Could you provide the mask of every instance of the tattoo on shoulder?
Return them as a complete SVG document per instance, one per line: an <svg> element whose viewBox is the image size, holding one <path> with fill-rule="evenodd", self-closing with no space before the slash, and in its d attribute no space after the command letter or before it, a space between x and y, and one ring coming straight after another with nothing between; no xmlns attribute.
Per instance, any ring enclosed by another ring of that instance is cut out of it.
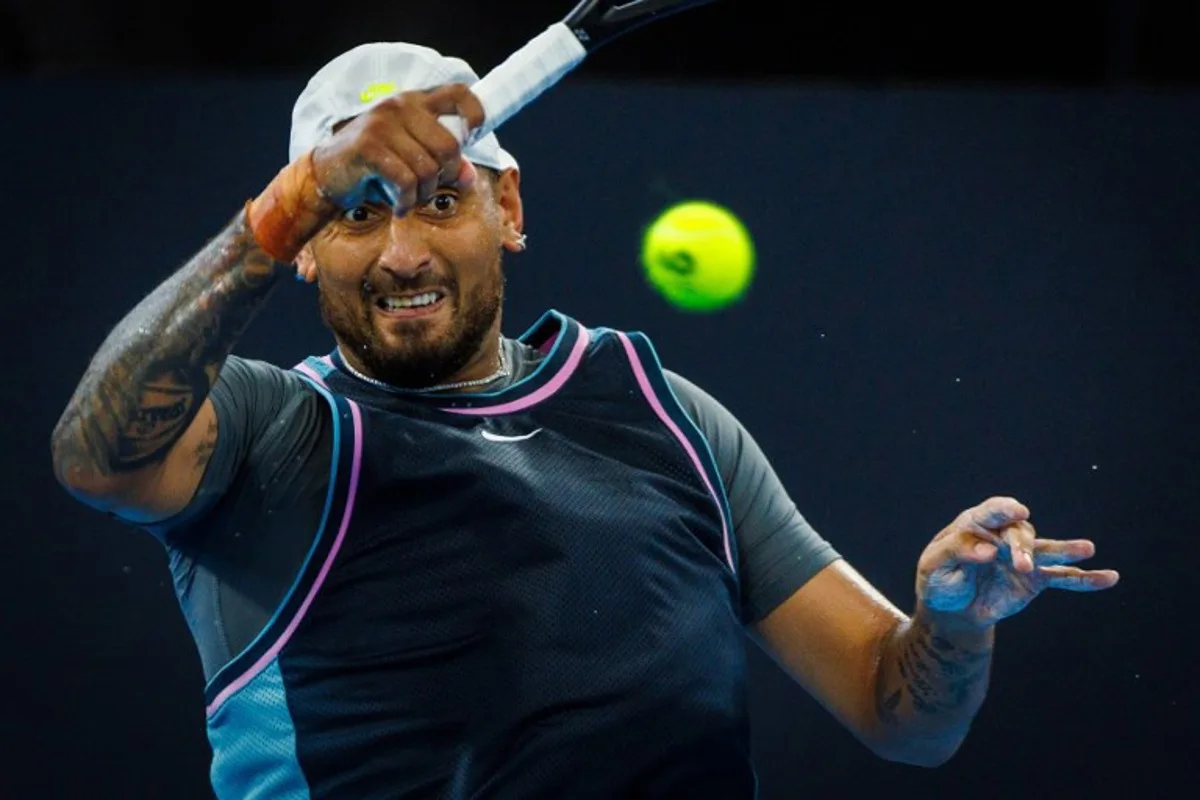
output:
<svg viewBox="0 0 1200 800"><path fill-rule="evenodd" d="M215 451L218 434L218 424L215 414L209 422L204 437L195 450L196 462L197 469L203 469L208 463Z"/></svg>

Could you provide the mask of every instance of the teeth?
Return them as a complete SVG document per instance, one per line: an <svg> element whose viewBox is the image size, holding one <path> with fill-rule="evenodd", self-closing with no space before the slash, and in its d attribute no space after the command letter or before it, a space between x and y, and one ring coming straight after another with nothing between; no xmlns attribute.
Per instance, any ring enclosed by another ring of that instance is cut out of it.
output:
<svg viewBox="0 0 1200 800"><path fill-rule="evenodd" d="M437 301L441 296L436 292L430 292L411 297L384 297L382 302L384 307L390 310L405 308L420 307L429 305Z"/></svg>

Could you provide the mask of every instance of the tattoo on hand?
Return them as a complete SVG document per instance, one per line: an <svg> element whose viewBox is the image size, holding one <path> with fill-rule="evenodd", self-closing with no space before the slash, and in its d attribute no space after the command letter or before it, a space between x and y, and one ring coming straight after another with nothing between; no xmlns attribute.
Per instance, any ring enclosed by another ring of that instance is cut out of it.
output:
<svg viewBox="0 0 1200 800"><path fill-rule="evenodd" d="M73 474L104 476L130 472L162 460L187 429L207 395L236 340L266 300L285 268L260 251L241 214L191 261L146 298L114 330L99 349L52 436L59 479L67 483ZM196 456L201 465L210 457L216 431L212 429Z"/></svg>

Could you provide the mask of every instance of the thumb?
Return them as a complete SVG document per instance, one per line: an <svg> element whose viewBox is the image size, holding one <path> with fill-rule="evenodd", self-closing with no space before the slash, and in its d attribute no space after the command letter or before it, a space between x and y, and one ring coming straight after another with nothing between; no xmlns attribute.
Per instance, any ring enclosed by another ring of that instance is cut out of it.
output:
<svg viewBox="0 0 1200 800"><path fill-rule="evenodd" d="M972 509L969 516L972 522L982 528L993 531L1000 530L1017 522L1028 520L1031 514L1027 507L1012 497L992 497Z"/></svg>

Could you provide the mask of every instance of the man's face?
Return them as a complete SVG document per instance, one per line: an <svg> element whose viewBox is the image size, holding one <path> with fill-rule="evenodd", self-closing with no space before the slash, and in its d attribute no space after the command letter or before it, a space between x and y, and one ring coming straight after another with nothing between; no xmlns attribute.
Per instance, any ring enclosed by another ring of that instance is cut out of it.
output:
<svg viewBox="0 0 1200 800"><path fill-rule="evenodd" d="M514 247L521 224L518 174L510 170L496 177L483 169L468 188L442 186L427 204L398 217L385 205L366 205L348 211L325 227L310 245L317 270L322 317L351 363L378 379L403 388L427 387L454 379L478 360L487 342L498 336L504 284L501 266L502 249Z"/></svg>

